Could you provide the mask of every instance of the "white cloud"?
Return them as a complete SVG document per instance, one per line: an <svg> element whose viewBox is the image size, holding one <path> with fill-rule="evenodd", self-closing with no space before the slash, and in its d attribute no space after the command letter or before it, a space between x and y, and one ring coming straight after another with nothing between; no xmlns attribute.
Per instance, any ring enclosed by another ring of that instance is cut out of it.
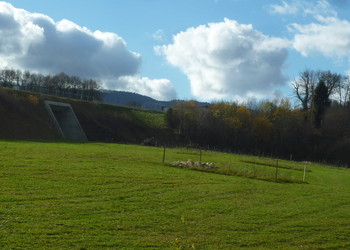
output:
<svg viewBox="0 0 350 250"><path fill-rule="evenodd" d="M336 16L337 14L337 13L333 8L330 3L326 0L319 0L314 3L309 1L305 1L304 4L304 6L302 6L304 13L307 14L315 16L321 15L326 16Z"/></svg>
<svg viewBox="0 0 350 250"><path fill-rule="evenodd" d="M115 81L107 82L107 87L110 89L127 91L137 93L154 98L154 99L162 101L166 101L176 99L176 92L171 83L168 79L150 79L146 77L132 76L124 76Z"/></svg>
<svg viewBox="0 0 350 250"><path fill-rule="evenodd" d="M85 78L92 78L103 82L107 86L112 89L133 90L131 91L143 94L148 94L159 99L163 98L161 94L165 94L165 98L174 96L174 89L169 81L164 79L154 80L146 78L137 78L142 63L140 54L127 50L125 41L118 34L99 31L92 31L87 28L78 25L68 20L63 20L56 22L46 15L33 13L20 9L15 8L11 4L4 2L0 2L0 67L7 67L31 71L46 74L53 74L64 72L67 74L79 76ZM156 90L157 87L166 89L162 89ZM129 79L121 81L117 79ZM158 32L160 36L162 32ZM131 79L139 79L133 81Z"/></svg>
<svg viewBox="0 0 350 250"><path fill-rule="evenodd" d="M287 3L286 1L282 1L281 4L275 4L271 5L271 12L273 13L285 15L286 14L296 14L299 10L298 6L294 4Z"/></svg>
<svg viewBox="0 0 350 250"><path fill-rule="evenodd" d="M152 36L153 39L158 42L162 42L166 41L166 36L164 30L160 29L159 29L153 33Z"/></svg>
<svg viewBox="0 0 350 250"><path fill-rule="evenodd" d="M49 17L41 14L30 13L24 10L18 9L5 2L0 2L0 66L6 66L16 68L26 69L43 73L58 73L62 71L68 74L100 79L135 74L138 72L141 64L141 58L139 54L129 51L124 40L116 34L97 31L93 32L70 21L66 20L56 22Z"/></svg>
<svg viewBox="0 0 350 250"><path fill-rule="evenodd" d="M270 5L270 9L271 13L285 15L294 15L299 14L316 16L318 15L331 16L335 16L337 15L336 11L332 8L331 4L326 0L310 0L312 1L306 0L299 0L287 1L283 0L278 4L274 4Z"/></svg>
<svg viewBox="0 0 350 250"><path fill-rule="evenodd" d="M319 56L324 56L335 60L336 63L347 61L350 61L350 21L339 18L336 10L340 8L345 8L350 2L349 0L312 0L308 1L304 0L298 0L286 1L282 0L280 5L270 5L272 13L287 14L307 15L312 17L312 21L306 24L293 23L288 26L288 30L292 33L293 37L290 42L292 44L292 48L306 57Z"/></svg>
<svg viewBox="0 0 350 250"><path fill-rule="evenodd" d="M341 57L343 56L350 57L350 22L346 20L341 20L335 17L329 17L325 18L320 16L317 17L318 23L313 23L305 25L296 24L292 24L290 27L292 31L296 33L294 38L293 45L295 49L305 56L308 56L314 53L320 53L323 55L330 57Z"/></svg>
<svg viewBox="0 0 350 250"><path fill-rule="evenodd" d="M289 46L289 42L281 38L269 37L253 29L252 25L246 25L240 24L232 20L226 19L222 23L211 23L206 26L203 25L195 28L190 28L174 36L172 44L154 47L159 54L164 55L169 63L179 68L186 74L190 81L193 96L201 100L209 100L233 98L242 100L248 97L265 97L271 95L274 88L282 85L286 82L282 72L287 55L286 47Z"/></svg>

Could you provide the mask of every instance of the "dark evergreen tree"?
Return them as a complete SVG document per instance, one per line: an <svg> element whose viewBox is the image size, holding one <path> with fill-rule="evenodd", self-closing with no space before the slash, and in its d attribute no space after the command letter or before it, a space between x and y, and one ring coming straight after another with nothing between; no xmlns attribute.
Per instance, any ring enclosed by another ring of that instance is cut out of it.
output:
<svg viewBox="0 0 350 250"><path fill-rule="evenodd" d="M322 79L318 84L315 90L313 101L314 115L314 124L316 128L320 128L322 124L322 122L326 109L330 106L331 102L329 98L328 89L324 81Z"/></svg>

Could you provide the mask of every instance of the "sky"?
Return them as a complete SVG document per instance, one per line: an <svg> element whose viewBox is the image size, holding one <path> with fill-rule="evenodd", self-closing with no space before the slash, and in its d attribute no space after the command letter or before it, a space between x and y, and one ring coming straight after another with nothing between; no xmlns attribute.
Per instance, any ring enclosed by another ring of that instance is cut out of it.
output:
<svg viewBox="0 0 350 250"><path fill-rule="evenodd" d="M62 72L84 78L92 78L101 82L103 88L133 92L152 97L158 100L168 100L177 99L205 101L243 101L251 99L293 98L291 83L304 69L326 70L345 75L350 75L350 0L93 0L9 0L0 2L0 68L14 68L44 74L56 74Z"/></svg>

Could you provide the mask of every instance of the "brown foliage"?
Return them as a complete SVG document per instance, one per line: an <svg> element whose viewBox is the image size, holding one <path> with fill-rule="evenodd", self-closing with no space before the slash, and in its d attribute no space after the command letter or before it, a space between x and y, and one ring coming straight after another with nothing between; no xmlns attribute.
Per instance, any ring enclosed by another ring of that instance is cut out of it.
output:
<svg viewBox="0 0 350 250"><path fill-rule="evenodd" d="M246 106L233 103L222 102L213 104L207 109L199 107L191 103L181 103L181 106L174 107L174 111L176 115L171 117L173 122L178 123L178 128L186 123L189 129L181 129L177 131L185 138L187 143L198 144L202 147L211 147L217 149L249 153L271 155L299 160L327 161L328 163L341 164L345 165L350 164L350 156L345 152L344 148L350 140L350 107L345 107L341 105L329 109L326 114L324 120L324 126L320 129L314 128L311 122L304 119L305 115L304 111L292 108L289 101L283 100L263 101L256 105L254 109L250 109Z"/></svg>

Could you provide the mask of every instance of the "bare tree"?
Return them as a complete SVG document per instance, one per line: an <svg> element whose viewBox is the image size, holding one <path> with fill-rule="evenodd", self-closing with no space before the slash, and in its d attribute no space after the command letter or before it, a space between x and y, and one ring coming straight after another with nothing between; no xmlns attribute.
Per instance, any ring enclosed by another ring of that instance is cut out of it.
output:
<svg viewBox="0 0 350 250"><path fill-rule="evenodd" d="M3 83L4 86L11 87L15 84L16 80L16 71L12 69L5 69L1 71L1 75Z"/></svg>
<svg viewBox="0 0 350 250"><path fill-rule="evenodd" d="M22 83L21 81L22 86L26 86L30 84L31 84L31 73L28 71L24 71L26 72L22 73L22 81L21 79Z"/></svg>
<svg viewBox="0 0 350 250"><path fill-rule="evenodd" d="M329 99L333 95L338 95L338 98L342 99L344 95L345 90L343 88L345 78L341 75L336 73L332 73L331 71L320 71L322 70L316 71L307 69L300 73L299 77L292 84L294 91L295 97L299 100L303 111L308 111L306 110L312 109L313 100L314 96L314 91L317 85L320 81L324 82L324 83L328 90L327 94ZM349 93L345 94L348 96Z"/></svg>
<svg viewBox="0 0 350 250"><path fill-rule="evenodd" d="M319 71L318 74L319 82L322 81L324 82L328 90L327 95L328 93L328 98L334 94L335 90L339 87L340 87L342 81L342 77L341 75L336 73L332 73L331 71Z"/></svg>
<svg viewBox="0 0 350 250"><path fill-rule="evenodd" d="M342 82L343 94L343 102L340 104L347 105L350 101L350 80L349 76L345 76L347 77L344 77Z"/></svg>
<svg viewBox="0 0 350 250"><path fill-rule="evenodd" d="M344 106L349 102L350 94L350 78L347 76L342 76L341 79L340 83L334 88L333 98L342 106Z"/></svg>
<svg viewBox="0 0 350 250"><path fill-rule="evenodd" d="M296 98L300 101L303 110L305 111L309 110L313 95L314 89L317 83L317 75L315 71L308 69L307 69L300 73L299 78L296 79L292 84Z"/></svg>

